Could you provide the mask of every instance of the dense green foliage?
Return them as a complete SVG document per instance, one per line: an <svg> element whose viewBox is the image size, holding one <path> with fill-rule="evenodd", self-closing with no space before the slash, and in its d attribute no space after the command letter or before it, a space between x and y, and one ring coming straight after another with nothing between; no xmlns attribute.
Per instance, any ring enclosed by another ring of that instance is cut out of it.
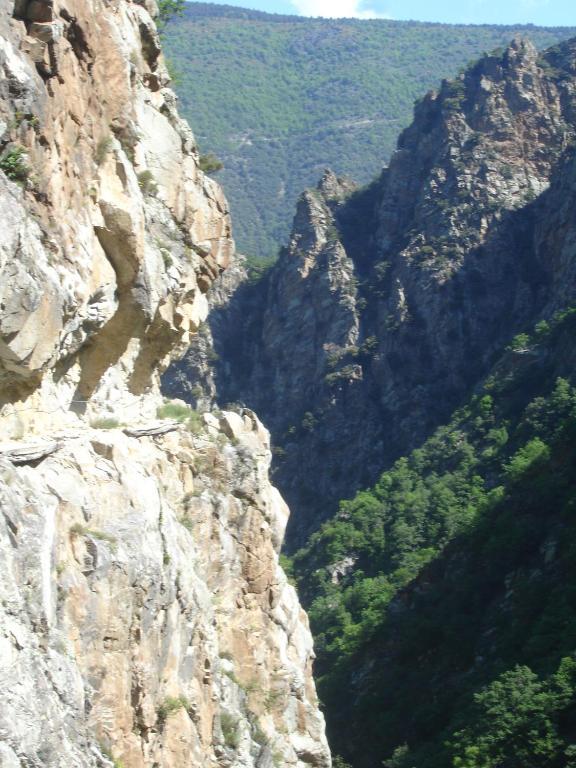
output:
<svg viewBox="0 0 576 768"><path fill-rule="evenodd" d="M223 163L212 153L207 153L209 154L199 156L199 168L205 173L209 174L214 173L220 171L223 167Z"/></svg>
<svg viewBox="0 0 576 768"><path fill-rule="evenodd" d="M574 706L576 689L576 661L570 657L564 657L560 663L558 670L543 681L526 666L518 666L502 674L492 683L474 695L470 721L463 730L456 733L450 746L454 756L453 765L457 768L480 768L494 765L512 768L520 764L525 768L532 766L549 766L553 764L560 766L576 765L576 745L568 745L562 737L562 716Z"/></svg>
<svg viewBox="0 0 576 768"><path fill-rule="evenodd" d="M557 768L576 764L576 598L576 388L573 382L576 310L568 309L514 341L474 398L420 448L398 461L372 488L343 503L338 516L323 526L291 563L307 605L316 639L320 693L326 707L332 744L357 768L381 764L396 768Z"/></svg>
<svg viewBox="0 0 576 768"><path fill-rule="evenodd" d="M185 0L159 0L158 5L158 11L157 24L160 31L163 31L168 23L178 17L180 17L184 14L185 4Z"/></svg>
<svg viewBox="0 0 576 768"><path fill-rule="evenodd" d="M8 178L14 181L22 183L27 179L30 173L30 169L28 165L26 153L24 148L19 146L15 146L4 153L0 158L0 170L3 171Z"/></svg>
<svg viewBox="0 0 576 768"><path fill-rule="evenodd" d="M272 15L214 4L188 3L184 17L170 24L165 32L164 47L178 73L177 88L183 111L195 130L202 152L214 151L226 166L220 177L231 204L240 251L259 256L275 255L279 245L285 242L297 197L305 187L315 184L327 166L360 182L367 182L390 157L400 129L410 122L414 100L483 52L508 43L518 31L528 36L541 48L575 34L571 29L544 30L532 27L458 26L377 20L331 20Z"/></svg>

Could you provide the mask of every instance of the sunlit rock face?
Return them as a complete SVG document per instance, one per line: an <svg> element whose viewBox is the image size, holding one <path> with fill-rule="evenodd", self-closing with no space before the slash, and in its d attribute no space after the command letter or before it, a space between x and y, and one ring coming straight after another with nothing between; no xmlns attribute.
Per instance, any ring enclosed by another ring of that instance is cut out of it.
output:
<svg viewBox="0 0 576 768"><path fill-rule="evenodd" d="M187 414L181 403L178 422L161 411L160 375L173 358L182 354L207 315L209 287L234 258L227 204L218 185L200 171L193 134L177 112L154 23L155 3L23 0L0 2L0 424L0 765L42 768L183 768L203 766L330 768L330 758L311 674L313 651L307 620L277 560L289 510L268 478L270 455L268 434L251 411Z"/></svg>
<svg viewBox="0 0 576 768"><path fill-rule="evenodd" d="M22 170L0 178L4 226L0 236L3 310L0 331L0 373L4 402L18 404L18 397L33 395L39 411L88 403L88 408L123 409L146 393L156 393L158 376L173 352L182 351L207 312L206 291L233 254L228 207L219 187L198 169L194 138L187 124L179 118L160 51L157 33L148 8L136 3L44 3L36 1L3 4L1 62L2 103L0 107L4 168L17 155ZM18 409L15 404L10 429L18 432ZM26 429L39 421L37 417L24 417Z"/></svg>
<svg viewBox="0 0 576 768"><path fill-rule="evenodd" d="M68 429L58 436L58 449L36 464L0 459L0 549L2 555L0 721L3 766L110 766L109 755L129 767L248 766L330 766L330 761L311 674L313 651L307 620L277 560L289 511L268 480L270 454L267 433L251 412L207 415L195 435L181 426L162 436L131 436L118 429Z"/></svg>

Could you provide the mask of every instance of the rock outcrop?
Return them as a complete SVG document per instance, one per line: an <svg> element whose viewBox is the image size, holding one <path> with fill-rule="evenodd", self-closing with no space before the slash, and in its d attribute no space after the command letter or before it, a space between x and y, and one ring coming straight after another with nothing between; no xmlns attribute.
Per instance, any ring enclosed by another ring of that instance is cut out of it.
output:
<svg viewBox="0 0 576 768"><path fill-rule="evenodd" d="M216 405L219 399L216 378L216 365L227 367L228 350L229 340L236 340L239 331L245 328L249 318L253 322L252 311L246 312L245 301L237 301L239 292L250 292L245 258L236 253L228 267L213 283L207 293L210 320L202 323L193 337L184 357L175 364L169 367L162 379L162 387L165 394L183 398L197 408L208 410ZM235 295L234 310L230 300Z"/></svg>
<svg viewBox="0 0 576 768"><path fill-rule="evenodd" d="M218 185L199 170L193 134L178 115L153 20L156 3L121 0L2 0L0 19L0 263L0 551L0 765L42 768L184 768L190 766L329 768L330 758L311 674L313 651L307 620L277 560L289 510L268 480L269 436L251 411L198 414L177 403L164 408L159 375L182 352L207 316L209 287L234 257L227 204Z"/></svg>
<svg viewBox="0 0 576 768"><path fill-rule="evenodd" d="M48 412L55 411L57 424L72 403L75 411L108 410L115 416L130 408L141 409L143 393L157 391L157 380L172 351L182 351L207 313L206 290L229 260L233 249L227 205L218 186L198 169L194 138L188 126L178 116L152 18L144 5L125 2L108 4L77 0L66 4L21 0L11 16L12 4L4 1L2 17L1 86L1 206L5 213L2 237L2 315L0 359L4 425L14 435L39 423L41 411L45 428L53 421ZM20 408L24 396L28 407Z"/></svg>
<svg viewBox="0 0 576 768"><path fill-rule="evenodd" d="M574 294L568 238L562 264L551 256L564 232L553 209L562 206L562 179L570 172L576 126L576 43L569 40L540 56L529 42L517 40L503 53L488 55L415 105L414 123L400 136L397 151L377 182L356 193L328 172L317 189L305 193L299 204L290 244L249 302L240 290L231 300L231 313L243 305L248 330L223 340L228 368L217 368L221 400L239 400L255 408L271 429L277 455L276 480L294 512L289 539L294 547L326 516L334 513L337 501L373 481L386 465L418 443L445 419L488 369L496 353L515 335Z"/></svg>
<svg viewBox="0 0 576 768"><path fill-rule="evenodd" d="M269 450L267 434L252 413L208 415L197 435L182 427L161 437L129 437L119 429L69 429L57 436L58 449L39 463L35 455L19 466L3 449L0 455L0 544L3 566L1 593L0 763L7 768L23 764L41 767L122 765L126 768L204 766L330 766L311 675L312 643L305 616L277 561L288 511L278 492L268 483Z"/></svg>

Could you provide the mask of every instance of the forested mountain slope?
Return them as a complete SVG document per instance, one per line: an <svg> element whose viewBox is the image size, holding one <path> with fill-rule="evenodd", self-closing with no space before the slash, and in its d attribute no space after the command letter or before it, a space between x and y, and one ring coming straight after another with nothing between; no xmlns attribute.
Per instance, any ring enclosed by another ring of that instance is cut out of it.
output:
<svg viewBox="0 0 576 768"><path fill-rule="evenodd" d="M394 768L563 768L574 765L574 738L576 731L576 597L574 564L576 493L576 308L568 308L515 339L473 396L434 436L382 475L374 487L341 504L340 513L322 528L294 558L294 572L308 603L316 644L320 694L326 708L332 747L359 768L382 764Z"/></svg>
<svg viewBox="0 0 576 768"><path fill-rule="evenodd" d="M237 241L241 252L262 257L274 256L289 234L291 212L301 190L315 182L326 166L363 184L376 175L389 158L400 130L409 123L413 101L486 51L506 45L517 32L529 36L539 49L570 36L575 30L526 27L462 26L377 20L326 20L274 15L214 4L188 3L184 18L175 21L165 30L165 45L184 114L193 120L201 151L214 151L225 163L220 178L231 204Z"/></svg>

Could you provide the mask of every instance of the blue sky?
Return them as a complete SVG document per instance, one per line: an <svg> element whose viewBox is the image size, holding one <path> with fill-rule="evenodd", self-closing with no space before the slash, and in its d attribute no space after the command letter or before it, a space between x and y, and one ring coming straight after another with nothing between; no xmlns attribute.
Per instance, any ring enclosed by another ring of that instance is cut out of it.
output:
<svg viewBox="0 0 576 768"><path fill-rule="evenodd" d="M340 0L222 0L227 4L280 13L297 13L309 16L341 16L363 18L390 18L402 20L409 19L450 23L495 23L506 24L529 23L547 26L576 26L576 0L434 0Z"/></svg>

